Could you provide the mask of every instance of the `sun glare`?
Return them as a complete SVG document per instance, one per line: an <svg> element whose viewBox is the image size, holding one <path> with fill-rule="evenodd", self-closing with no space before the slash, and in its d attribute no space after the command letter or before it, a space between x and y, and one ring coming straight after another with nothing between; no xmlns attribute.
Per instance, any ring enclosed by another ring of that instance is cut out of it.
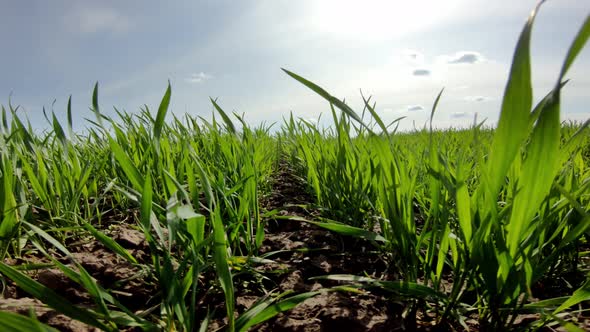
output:
<svg viewBox="0 0 590 332"><path fill-rule="evenodd" d="M394 0L390 1L376 0L357 1L347 0L326 0L322 1L314 1L310 11L311 26L314 30L332 35L339 38L364 39L386 39L398 37L421 30L436 24L448 18L459 1L455 0L443 1L404 1Z"/></svg>

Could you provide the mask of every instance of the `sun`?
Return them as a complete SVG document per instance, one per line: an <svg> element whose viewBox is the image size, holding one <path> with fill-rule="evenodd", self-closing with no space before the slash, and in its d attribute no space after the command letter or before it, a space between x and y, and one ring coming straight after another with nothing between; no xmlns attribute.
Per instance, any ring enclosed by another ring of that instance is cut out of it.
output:
<svg viewBox="0 0 590 332"><path fill-rule="evenodd" d="M379 40L400 37L407 34L420 31L449 18L460 0L434 1L428 0L408 1L390 0L392 1L378 0L354 1L350 0L319 0L312 3L309 13L310 28L318 32L328 34L338 38L363 39L375 39Z"/></svg>

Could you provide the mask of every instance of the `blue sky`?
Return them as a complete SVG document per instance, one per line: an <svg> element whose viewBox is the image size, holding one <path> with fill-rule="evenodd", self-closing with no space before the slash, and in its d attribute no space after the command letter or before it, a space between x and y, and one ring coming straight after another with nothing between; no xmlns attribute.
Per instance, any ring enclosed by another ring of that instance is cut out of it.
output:
<svg viewBox="0 0 590 332"><path fill-rule="evenodd" d="M113 114L113 106L133 113L146 103L154 113L170 79L172 86L171 111L179 115L186 113L210 118L212 109L208 96L214 97L226 111L243 113L250 124L279 122L291 112L297 116L314 120L323 112L322 122L328 123L329 107L324 100L283 73L279 68L284 67L315 82L361 111L360 89L376 101L378 111L386 120L406 116L401 127L423 126L437 92L446 88L435 120L439 127L471 124L474 114L492 124L496 121L515 43L525 20L536 1L528 0L366 1L326 0L292 1L275 0L245 1L29 1L20 1L4 1L0 15L0 39L3 48L0 63L0 103L6 105L12 92L12 104L21 105L36 129L46 126L41 107L52 108L60 118L64 118L67 99L72 94L75 128L85 127L84 117L93 117L88 110L94 82L99 81L99 102L103 113ZM535 99L542 97L553 85L569 43L590 11L590 0L552 0L542 7L533 32L533 74ZM584 120L590 118L590 52L587 47L580 55L568 77L572 80L564 91L562 119Z"/></svg>

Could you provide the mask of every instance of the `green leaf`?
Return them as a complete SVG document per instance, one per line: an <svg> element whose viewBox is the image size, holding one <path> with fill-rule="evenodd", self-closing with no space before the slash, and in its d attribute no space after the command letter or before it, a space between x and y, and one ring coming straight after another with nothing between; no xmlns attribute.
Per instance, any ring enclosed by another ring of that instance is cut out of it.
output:
<svg viewBox="0 0 590 332"><path fill-rule="evenodd" d="M130 262L136 264L138 263L136 259L124 248L111 238L107 236L103 233L99 231L90 224L84 221L83 225L95 238L109 249L125 259Z"/></svg>
<svg viewBox="0 0 590 332"><path fill-rule="evenodd" d="M232 134L236 134L236 129L232 121L231 120L223 110L216 102L217 101L212 98L210 98L210 100L214 107L219 113L224 121L226 125L227 130Z"/></svg>
<svg viewBox="0 0 590 332"><path fill-rule="evenodd" d="M216 208L211 215L213 225L214 241L214 258L217 275L221 285L221 287L225 295L228 323L230 332L233 332L235 328L234 321L235 323L234 314L234 292L232 276L228 263L227 243L225 229L221 219L220 211Z"/></svg>
<svg viewBox="0 0 590 332"><path fill-rule="evenodd" d="M143 188L145 181L135 166L132 161L121 147L113 138L109 136L108 138L111 149L116 159L129 179L131 183L136 190L141 191Z"/></svg>
<svg viewBox="0 0 590 332"><path fill-rule="evenodd" d="M163 128L166 115L170 103L171 95L171 88L170 81L168 81L168 86L159 106L153 130L154 132L154 137L155 143L159 149L160 139L162 128Z"/></svg>
<svg viewBox="0 0 590 332"><path fill-rule="evenodd" d="M557 84L559 86L563 78L566 74L573 62L585 45L587 41L590 36L590 15L587 15L585 20L583 24L571 45L569 49L562 67Z"/></svg>
<svg viewBox="0 0 590 332"><path fill-rule="evenodd" d="M0 261L0 272L7 277L15 282L19 287L32 296L38 299L52 308L72 318L92 326L100 328L104 330L110 331L111 329L96 319L94 315L88 311L77 306L62 297L51 289L45 286L7 265Z"/></svg>
<svg viewBox="0 0 590 332"><path fill-rule="evenodd" d="M416 298L427 299L436 299L444 302L448 302L448 297L444 294L437 291L429 287L412 282L402 281L384 281L366 277L343 274L336 274L332 275L321 276L309 278L312 280L328 280L343 281L368 284L402 295Z"/></svg>
<svg viewBox="0 0 590 332"><path fill-rule="evenodd" d="M508 170L528 133L528 124L532 103L532 94L530 60L530 40L533 23L539 7L537 7L531 14L520 35L512 61L508 82L505 89L499 120L490 150L490 156L487 164L488 180L488 191L489 199L495 199L503 184Z"/></svg>
<svg viewBox="0 0 590 332"><path fill-rule="evenodd" d="M345 224L340 223L326 219L322 220L329 220L326 222L321 222L311 221L301 217L293 216L276 216L275 219L280 219L293 221L304 222L318 226L324 228L342 235L355 237L372 241L383 242L389 242L386 238L374 232L370 231L357 227L352 226Z"/></svg>
<svg viewBox="0 0 590 332"><path fill-rule="evenodd" d="M4 312L0 311L0 330L4 332L22 332L26 331L37 332L58 332L58 330L41 323L38 320L13 313L9 312Z"/></svg>
<svg viewBox="0 0 590 332"><path fill-rule="evenodd" d="M70 134L70 139L73 139L74 137L73 124L72 118L71 99L71 94L68 99L67 108L67 114L68 132L69 136Z"/></svg>
<svg viewBox="0 0 590 332"><path fill-rule="evenodd" d="M552 314L555 315L562 311L580 303L586 301L590 301L590 280L587 280L579 289L574 292L570 298L569 298L556 309Z"/></svg>
<svg viewBox="0 0 590 332"><path fill-rule="evenodd" d="M251 327L261 323L283 312L290 310L299 304L310 298L322 293L319 290L314 292L308 292L296 295L274 303L272 299L261 301L248 310L248 311L240 316L236 321L236 330L241 332L246 331Z"/></svg>
<svg viewBox="0 0 590 332"><path fill-rule="evenodd" d="M54 131L57 137L65 148L67 145L67 138L63 129L63 128L59 122L55 115L55 113L52 113L52 118Z"/></svg>
<svg viewBox="0 0 590 332"><path fill-rule="evenodd" d="M281 68L284 72L310 89L337 107L346 114L358 122L362 126L366 128L370 133L374 133L362 120L357 113L352 110L348 105L336 98L331 95L325 90L319 86L312 82L288 70Z"/></svg>

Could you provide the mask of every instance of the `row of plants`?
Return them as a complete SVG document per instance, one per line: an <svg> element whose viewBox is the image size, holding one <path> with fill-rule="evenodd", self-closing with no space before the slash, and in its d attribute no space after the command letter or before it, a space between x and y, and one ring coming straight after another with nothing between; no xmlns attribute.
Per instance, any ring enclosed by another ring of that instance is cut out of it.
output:
<svg viewBox="0 0 590 332"><path fill-rule="evenodd" d="M260 197L268 192L270 177L277 167L280 147L266 125L251 129L238 114L233 122L214 100L211 101L222 121L173 116L170 122L165 121L171 94L169 85L154 118L147 107L135 115L114 109L118 117L112 118L101 113L98 102L98 84L93 92L92 109L97 116L83 136L72 131L72 110L68 103L66 129L53 113L46 117L53 129L40 134L35 133L29 122L20 118L16 107L2 108L2 132L0 136L1 174L0 274L4 276L3 285L11 279L23 290L56 310L84 323L109 331L135 326L147 330L189 331L206 328L211 316L197 306L197 299L209 292L224 293L228 330L241 331L292 307L306 296L284 299L271 293L237 318L233 316L235 306L233 272L265 260L255 259L264 238L264 222L259 205ZM156 280L159 300L146 313L133 312L120 302L115 293L103 288L74 257L66 244L72 239L89 235L131 264L148 273L143 278ZM11 266L2 262L6 259L43 254L50 264L32 269L56 267L91 296L94 306L91 310L81 308L20 270L27 270L26 264ZM142 232L149 246L150 260L140 261L105 233L113 216L135 212L135 227ZM10 329L30 330L31 320L7 313L0 313ZM63 257L72 263L64 265Z"/></svg>
<svg viewBox="0 0 590 332"><path fill-rule="evenodd" d="M288 121L281 134L290 140L292 161L299 162L319 205L325 208L325 220L315 224L342 234L371 240L388 258L391 268L399 270L400 280L376 280L362 276L332 275L320 278L360 283L366 287L383 288L407 299L409 303L406 313L407 326L415 327L417 310L427 311L434 315L438 324L462 324L467 330L466 319L477 316L481 330L496 331L510 329L521 313L539 313L541 318L526 327L535 329L555 321L576 329L563 319L562 312L590 298L590 279L576 286L572 296L536 299L532 290L539 283L571 271L579 271L579 246L590 238L590 172L588 154L590 139L588 124L560 123L560 99L566 73L590 35L590 17L586 20L571 46L552 90L533 108L532 101L530 58L531 29L540 4L529 18L521 34L515 51L497 128L493 131L476 122L470 130L432 130L432 123L439 100L444 97L442 90L433 104L429 128L407 134L395 132L399 118L387 125L376 111L376 104L361 94L365 107L360 114L316 84L290 71L286 73L328 101L332 108L334 126L326 129L307 122ZM451 287L443 287L450 279Z"/></svg>

